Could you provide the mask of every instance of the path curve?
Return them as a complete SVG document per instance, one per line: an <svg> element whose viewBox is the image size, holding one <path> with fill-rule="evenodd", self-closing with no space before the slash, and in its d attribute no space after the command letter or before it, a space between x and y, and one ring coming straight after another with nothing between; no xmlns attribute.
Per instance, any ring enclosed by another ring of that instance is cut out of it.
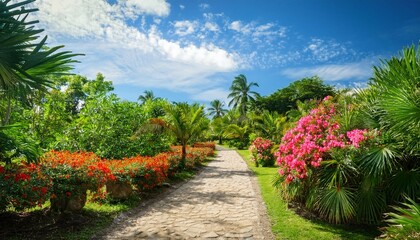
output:
<svg viewBox="0 0 420 240"><path fill-rule="evenodd" d="M218 147L218 155L200 174L177 189L133 215L123 221L115 222L103 236L98 236L97 239L113 240L118 239L189 239L193 238L204 239L274 239L271 232L264 205L261 198L255 177L248 168L246 164L236 151L223 149Z"/></svg>

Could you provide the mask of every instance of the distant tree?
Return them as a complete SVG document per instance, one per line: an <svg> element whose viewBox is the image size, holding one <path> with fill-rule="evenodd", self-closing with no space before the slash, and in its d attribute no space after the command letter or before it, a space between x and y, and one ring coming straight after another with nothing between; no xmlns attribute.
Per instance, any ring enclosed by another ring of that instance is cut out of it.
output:
<svg viewBox="0 0 420 240"><path fill-rule="evenodd" d="M229 106L233 106L235 108L239 108L241 114L241 118L244 118L246 115L248 107L248 104L255 101L255 97L256 98L260 96L257 92L250 90L254 86L259 87L258 83L250 82L248 85L247 78L242 74L240 74L234 79L230 88L231 93L227 97L232 99L229 103Z"/></svg>
<svg viewBox="0 0 420 240"><path fill-rule="evenodd" d="M253 106L254 109L264 109L270 111L275 111L281 114L285 114L289 111L293 109L297 109L297 101L304 102L310 100L318 100L323 98L329 95L333 96L337 94L333 87L325 84L323 82L319 77L315 76L308 78L304 78L300 80L294 82L285 88L277 90L276 92L268 96L259 98L257 100Z"/></svg>
<svg viewBox="0 0 420 240"><path fill-rule="evenodd" d="M146 101L150 100L152 101L156 99L156 97L154 95L153 91L149 90L145 90L143 95L141 95L138 97L138 101L142 101L141 102L143 105Z"/></svg>
<svg viewBox="0 0 420 240"><path fill-rule="evenodd" d="M228 110L223 108L224 106L224 102L221 101L216 99L217 100L213 100L210 104L212 106L207 109L209 111L209 115L215 117L213 118L218 118L223 116L224 115L228 112Z"/></svg>

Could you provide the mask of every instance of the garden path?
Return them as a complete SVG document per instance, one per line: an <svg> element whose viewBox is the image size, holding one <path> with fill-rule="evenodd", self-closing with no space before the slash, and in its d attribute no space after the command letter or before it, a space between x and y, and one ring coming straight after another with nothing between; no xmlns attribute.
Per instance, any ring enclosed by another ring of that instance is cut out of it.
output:
<svg viewBox="0 0 420 240"><path fill-rule="evenodd" d="M104 235L96 237L100 239L189 239L193 238L204 239L273 239L266 213L265 206L261 199L258 186L255 177L248 169L246 164L236 151L219 148L218 156L194 178L162 198L152 203L128 218L116 221Z"/></svg>

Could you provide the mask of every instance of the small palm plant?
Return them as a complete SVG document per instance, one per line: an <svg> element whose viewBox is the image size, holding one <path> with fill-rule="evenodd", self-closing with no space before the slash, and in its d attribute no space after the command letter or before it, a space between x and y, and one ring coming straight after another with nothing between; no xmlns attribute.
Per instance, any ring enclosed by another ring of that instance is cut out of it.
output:
<svg viewBox="0 0 420 240"><path fill-rule="evenodd" d="M420 205L410 198L406 198L408 202L403 204L404 207L393 207L396 212L387 214L390 218L386 221L392 225L386 228L386 233L388 238L395 239L420 239Z"/></svg>

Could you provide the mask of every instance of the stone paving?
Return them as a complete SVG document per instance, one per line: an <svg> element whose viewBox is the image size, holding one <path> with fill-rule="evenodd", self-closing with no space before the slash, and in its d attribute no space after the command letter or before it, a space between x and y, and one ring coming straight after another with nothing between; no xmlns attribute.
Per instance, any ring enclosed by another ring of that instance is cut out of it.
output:
<svg viewBox="0 0 420 240"><path fill-rule="evenodd" d="M218 156L197 176L166 196L151 204L128 219L114 224L105 236L100 237L100 239L189 239L193 238L202 239L269 239L273 238L271 234L264 207L256 185L254 177L243 160L235 151L220 149Z"/></svg>

